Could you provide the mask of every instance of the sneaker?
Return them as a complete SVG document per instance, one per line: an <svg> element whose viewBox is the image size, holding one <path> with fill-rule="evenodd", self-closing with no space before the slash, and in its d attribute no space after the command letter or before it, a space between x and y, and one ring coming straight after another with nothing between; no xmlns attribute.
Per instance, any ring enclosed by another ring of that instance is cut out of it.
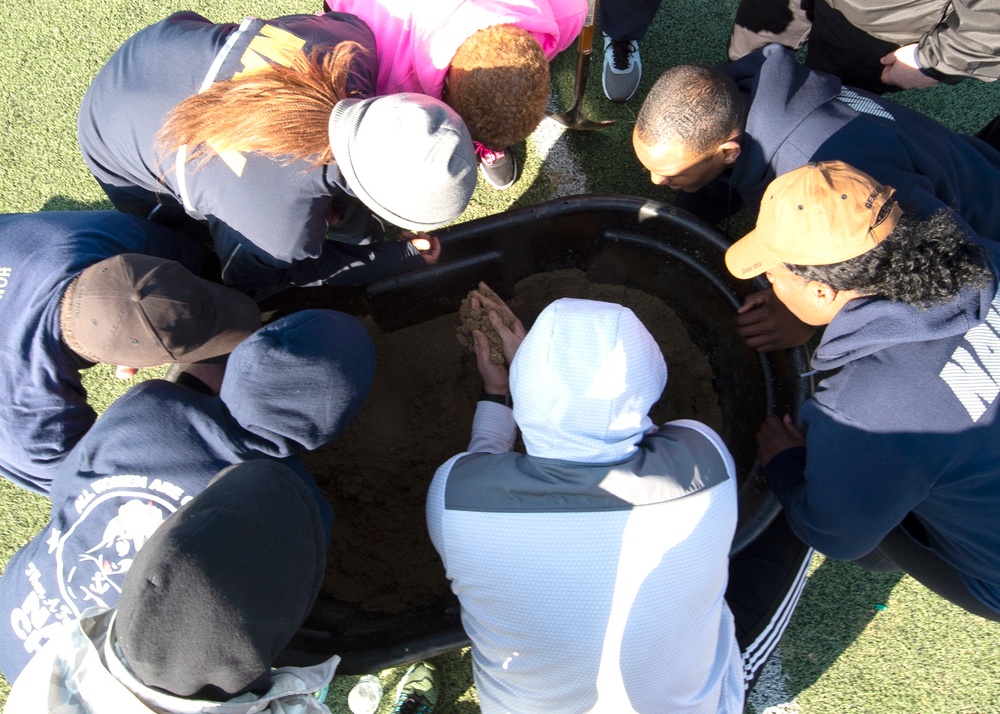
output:
<svg viewBox="0 0 1000 714"><path fill-rule="evenodd" d="M494 188L498 190L505 190L514 184L517 178L517 165L513 154L506 150L496 151L490 149L475 141L476 151L485 180Z"/></svg>
<svg viewBox="0 0 1000 714"><path fill-rule="evenodd" d="M397 714L432 714L438 697L438 674L435 667L427 662L418 662L410 667L405 673L398 685L396 691L397 698L392 713Z"/></svg>
<svg viewBox="0 0 1000 714"><path fill-rule="evenodd" d="M603 88L608 100L620 103L628 101L633 95L638 87L641 78L642 68L637 41L613 40L607 33L603 33L604 43Z"/></svg>

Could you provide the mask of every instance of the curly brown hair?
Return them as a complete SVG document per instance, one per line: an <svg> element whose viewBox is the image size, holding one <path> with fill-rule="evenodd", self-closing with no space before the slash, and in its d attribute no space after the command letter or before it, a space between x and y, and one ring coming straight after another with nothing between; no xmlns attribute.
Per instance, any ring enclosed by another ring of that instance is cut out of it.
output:
<svg viewBox="0 0 1000 714"><path fill-rule="evenodd" d="M293 55L289 66L271 65L267 69L229 81L215 82L207 89L180 102L170 113L157 135L157 147L163 157L169 156L187 144L186 162L196 160L202 164L216 154L231 152L262 154L289 163L302 159L316 167L334 160L328 138L328 122L335 103L349 96L346 87L353 58L368 51L356 42L343 42L330 51L316 50L309 55L297 52Z"/></svg>
<svg viewBox="0 0 1000 714"><path fill-rule="evenodd" d="M506 23L477 31L462 44L454 56L448 73L444 100L463 118L474 140L492 149L504 149L524 140L537 126L544 116L549 94L549 64L540 45L528 31Z"/></svg>

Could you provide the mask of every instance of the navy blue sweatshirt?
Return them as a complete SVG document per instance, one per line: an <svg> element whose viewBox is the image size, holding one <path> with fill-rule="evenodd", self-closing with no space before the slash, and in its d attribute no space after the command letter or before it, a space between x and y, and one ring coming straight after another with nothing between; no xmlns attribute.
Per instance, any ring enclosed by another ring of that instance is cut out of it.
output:
<svg viewBox="0 0 1000 714"><path fill-rule="evenodd" d="M789 449L775 456L764 469L796 535L821 552L836 559L855 559L868 553L910 513L924 527L929 548L958 570L971 591L989 606L1000 611L1000 531L997 527L1000 497L1000 299L995 281L987 290L965 289L950 302L924 310L882 299L860 298L849 301L828 326L812 360L815 369L836 373L823 381L801 412L807 431L807 449Z"/></svg>
<svg viewBox="0 0 1000 714"><path fill-rule="evenodd" d="M180 102L198 93L206 83L227 80L281 58L282 52L295 51L329 53L342 42L356 42L369 51L353 60L346 90L353 96L368 97L376 93L377 63L373 33L359 18L345 14L295 15L267 21L249 18L242 24L215 24L193 12L178 12L130 37L97 75L83 99L78 119L78 138L87 167L109 192L139 188L152 195L167 193L193 217L207 224L222 265L224 282L251 295L263 296L280 285L359 284L426 265L422 257L407 241L358 246L325 240L328 219L335 197L344 197L343 180L335 162L315 169L302 160L288 164L256 154L211 159L206 165L177 165L177 154L160 156L154 138L169 112Z"/></svg>
<svg viewBox="0 0 1000 714"><path fill-rule="evenodd" d="M954 133L928 117L892 101L860 90L845 88L837 77L808 69L797 62L792 52L778 45L770 45L722 68L734 80L749 106L742 151L727 179L753 213L757 212L766 187L775 178L811 161L842 160L897 190L897 199L907 213L922 219L944 208L982 237L1000 242L1000 201L983 198L1000 194L1000 153L977 138Z"/></svg>
<svg viewBox="0 0 1000 714"><path fill-rule="evenodd" d="M374 374L374 351L366 330L355 318L328 309L298 312L259 330L231 353L219 397L208 396L174 383L154 379L135 386L113 404L73 450L56 474L51 489L52 505L49 524L9 560L0 583L0 671L12 683L35 651L47 641L58 622L91 606L115 607L126 572L140 547L163 520L200 491L224 467L252 459L271 458L284 460L310 486L320 505L327 531L334 515L296 454L320 447L336 437L357 412L369 392Z"/></svg>
<svg viewBox="0 0 1000 714"><path fill-rule="evenodd" d="M47 494L53 473L70 449L92 425L97 415L87 403L79 371L89 365L63 345L59 322L59 305L66 286L84 269L107 258L124 253L140 253L175 260L197 274L201 268L202 250L188 237L138 218L111 211L83 211L0 215L0 391L7 396L0 408L0 473L14 483L38 493Z"/></svg>

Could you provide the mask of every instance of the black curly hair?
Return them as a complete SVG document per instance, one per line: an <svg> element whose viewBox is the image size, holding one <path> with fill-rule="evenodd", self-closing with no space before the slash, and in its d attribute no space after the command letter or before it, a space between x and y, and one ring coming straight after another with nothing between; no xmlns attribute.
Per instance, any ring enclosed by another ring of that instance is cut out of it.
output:
<svg viewBox="0 0 1000 714"><path fill-rule="evenodd" d="M939 211L923 221L904 215L890 234L875 247L858 257L835 264L810 266L785 264L791 272L803 278L826 284L839 291L845 290L920 307L946 302L954 297L965 287L986 288L994 279L986 249L968 240L965 232L947 211Z"/></svg>

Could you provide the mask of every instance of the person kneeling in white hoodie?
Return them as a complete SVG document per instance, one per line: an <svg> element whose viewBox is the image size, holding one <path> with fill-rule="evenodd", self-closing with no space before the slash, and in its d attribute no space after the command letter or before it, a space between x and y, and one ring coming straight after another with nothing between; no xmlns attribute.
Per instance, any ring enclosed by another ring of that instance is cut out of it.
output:
<svg viewBox="0 0 1000 714"><path fill-rule="evenodd" d="M511 312L512 330L492 311L491 320L503 339L506 366L491 363L486 335L474 330L474 345L484 386L474 419L470 447L437 469L426 504L429 530L461 606L463 626L472 643L474 677L482 712L742 712L745 693L777 640L798 597L811 551L789 533L782 518L771 536L772 563L755 569L779 574L759 583L767 609L727 604L731 545L737 521L737 487L734 461L719 435L699 421L679 420L656 427L647 414L666 386L667 369L659 346L631 310L618 304L563 298L547 306L527 334ZM755 619L749 629L734 621L734 611ZM519 427L527 454L512 452ZM474 297L483 307L489 304L481 293Z"/></svg>

